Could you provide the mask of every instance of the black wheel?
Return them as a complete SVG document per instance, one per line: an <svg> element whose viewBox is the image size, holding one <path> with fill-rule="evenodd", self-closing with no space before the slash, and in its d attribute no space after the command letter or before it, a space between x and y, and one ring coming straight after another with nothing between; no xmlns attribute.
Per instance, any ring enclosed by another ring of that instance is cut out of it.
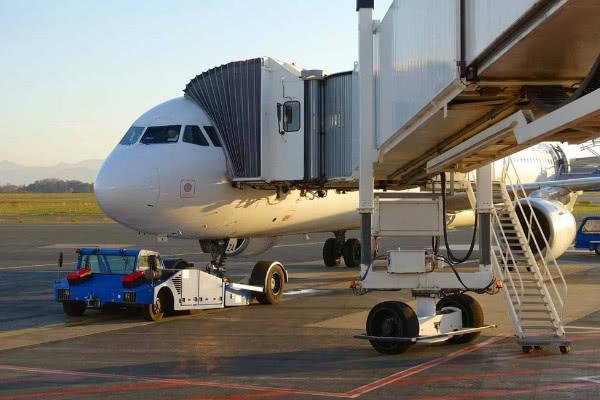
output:
<svg viewBox="0 0 600 400"><path fill-rule="evenodd" d="M599 244L597 245L596 245L595 249L595 253L598 255L600 255L600 244Z"/></svg>
<svg viewBox="0 0 600 400"><path fill-rule="evenodd" d="M534 346L522 346L522 351L524 354L528 354L534 351Z"/></svg>
<svg viewBox="0 0 600 400"><path fill-rule="evenodd" d="M163 259L163 264L166 269L174 269L176 270L189 268L189 264L186 260L182 259Z"/></svg>
<svg viewBox="0 0 600 400"><path fill-rule="evenodd" d="M158 321L162 319L165 311L164 307L167 301L164 294L160 293L153 304L145 304L143 307L143 315L145 320L150 321Z"/></svg>
<svg viewBox="0 0 600 400"><path fill-rule="evenodd" d="M348 239L344 244L342 251L343 256L346 267L352 268L359 267L361 258L361 245L359 239Z"/></svg>
<svg viewBox="0 0 600 400"><path fill-rule="evenodd" d="M409 306L401 302L391 301L387 301L378 304L371 309L367 318L366 329L368 336L387 337L405 337L410 338L417 337L419 333L419 324L418 319L413 309ZM393 342L370 340L372 347L381 354L398 354L404 352L414 344L411 342Z"/></svg>
<svg viewBox="0 0 600 400"><path fill-rule="evenodd" d="M561 353L564 354L568 354L571 350L571 346L569 345L564 345L559 347Z"/></svg>
<svg viewBox="0 0 600 400"><path fill-rule="evenodd" d="M264 293L256 293L256 299L262 304L275 304L280 302L283 297L285 282L285 274L283 268L279 263L268 261L261 261L256 264L252 272L250 279L250 284L256 286L260 286L264 288Z"/></svg>
<svg viewBox="0 0 600 400"><path fill-rule="evenodd" d="M470 296L465 294L458 294L449 296L443 298L437 303L436 308L438 312L446 308L456 308L462 311L462 316L463 328L474 328L483 326L484 322L483 312L478 302ZM477 338L480 334L480 332L467 333L469 334L452 336L446 341L449 343L456 344L467 343Z"/></svg>
<svg viewBox="0 0 600 400"><path fill-rule="evenodd" d="M340 254L338 254L336 243L336 238L330 238L325 241L323 249L323 259L325 266L330 267L336 266L340 264L341 260Z"/></svg>
<svg viewBox="0 0 600 400"><path fill-rule="evenodd" d="M69 316L79 316L83 315L86 309L86 304L83 302L75 301L71 301L73 302L63 302L62 304L64 313Z"/></svg>

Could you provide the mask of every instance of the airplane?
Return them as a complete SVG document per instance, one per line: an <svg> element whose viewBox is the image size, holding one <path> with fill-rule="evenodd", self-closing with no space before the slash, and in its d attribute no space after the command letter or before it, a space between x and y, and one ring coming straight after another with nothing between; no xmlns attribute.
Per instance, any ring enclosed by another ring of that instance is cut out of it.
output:
<svg viewBox="0 0 600 400"><path fill-rule="evenodd" d="M144 234L155 235L159 238L197 239L203 251L211 254L211 264L216 271L224 270L225 258L239 255L250 256L260 254L276 244L277 238L285 235L324 232L333 232L335 236L326 240L323 247L323 263L330 267L340 264L342 257L347 267L357 267L360 263L360 242L355 238L346 239L345 232L359 227L358 192L327 190L320 194L294 189L283 192L234 187L228 177L225 155L215 126L206 113L192 100L184 96L159 104L136 119L104 162L95 180L95 194L99 205L108 216L123 225ZM600 185L599 178L559 180L557 175L568 166L569 160L559 145L543 143L515 154L512 158L547 236L552 254L557 257L564 253L575 239L576 223L571 211L579 191ZM464 193L449 197L447 207L449 228L473 224L474 214Z"/></svg>

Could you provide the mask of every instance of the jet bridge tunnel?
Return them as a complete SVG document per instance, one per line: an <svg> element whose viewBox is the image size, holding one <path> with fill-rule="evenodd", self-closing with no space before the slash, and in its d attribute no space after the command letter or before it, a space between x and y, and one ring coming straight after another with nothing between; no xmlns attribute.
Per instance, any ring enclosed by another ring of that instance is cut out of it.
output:
<svg viewBox="0 0 600 400"><path fill-rule="evenodd" d="M375 188L401 189L422 184L441 171L468 171L542 141L584 142L600 136L600 23L600 2L595 0L450 0L395 0L381 21L375 21L371 26L373 100L369 106L373 111L372 158ZM270 189L276 187L358 189L360 122L358 66L349 72L328 74L320 70L303 70L295 65L263 57L229 63L202 73L189 82L183 92L208 112L217 127L226 152L230 177L235 184Z"/></svg>

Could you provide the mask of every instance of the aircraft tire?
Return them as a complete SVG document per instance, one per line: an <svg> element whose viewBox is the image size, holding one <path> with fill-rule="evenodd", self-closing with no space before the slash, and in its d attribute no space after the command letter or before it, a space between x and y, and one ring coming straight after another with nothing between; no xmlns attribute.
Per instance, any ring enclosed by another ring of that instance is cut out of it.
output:
<svg viewBox="0 0 600 400"><path fill-rule="evenodd" d="M360 266L361 254L361 245L358 239L353 238L347 240L344 244L342 252L344 260L346 266L350 268L355 268Z"/></svg>
<svg viewBox="0 0 600 400"><path fill-rule="evenodd" d="M336 247L336 238L330 238L325 241L323 248L323 259L325 266L330 267L338 266L341 262L341 258Z"/></svg>

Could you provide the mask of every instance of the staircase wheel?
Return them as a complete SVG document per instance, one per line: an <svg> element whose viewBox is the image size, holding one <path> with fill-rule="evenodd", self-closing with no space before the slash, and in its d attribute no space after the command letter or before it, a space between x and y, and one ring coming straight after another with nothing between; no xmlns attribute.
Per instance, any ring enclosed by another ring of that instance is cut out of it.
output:
<svg viewBox="0 0 600 400"><path fill-rule="evenodd" d="M534 351L534 346L522 346L522 351L524 354L528 354Z"/></svg>

